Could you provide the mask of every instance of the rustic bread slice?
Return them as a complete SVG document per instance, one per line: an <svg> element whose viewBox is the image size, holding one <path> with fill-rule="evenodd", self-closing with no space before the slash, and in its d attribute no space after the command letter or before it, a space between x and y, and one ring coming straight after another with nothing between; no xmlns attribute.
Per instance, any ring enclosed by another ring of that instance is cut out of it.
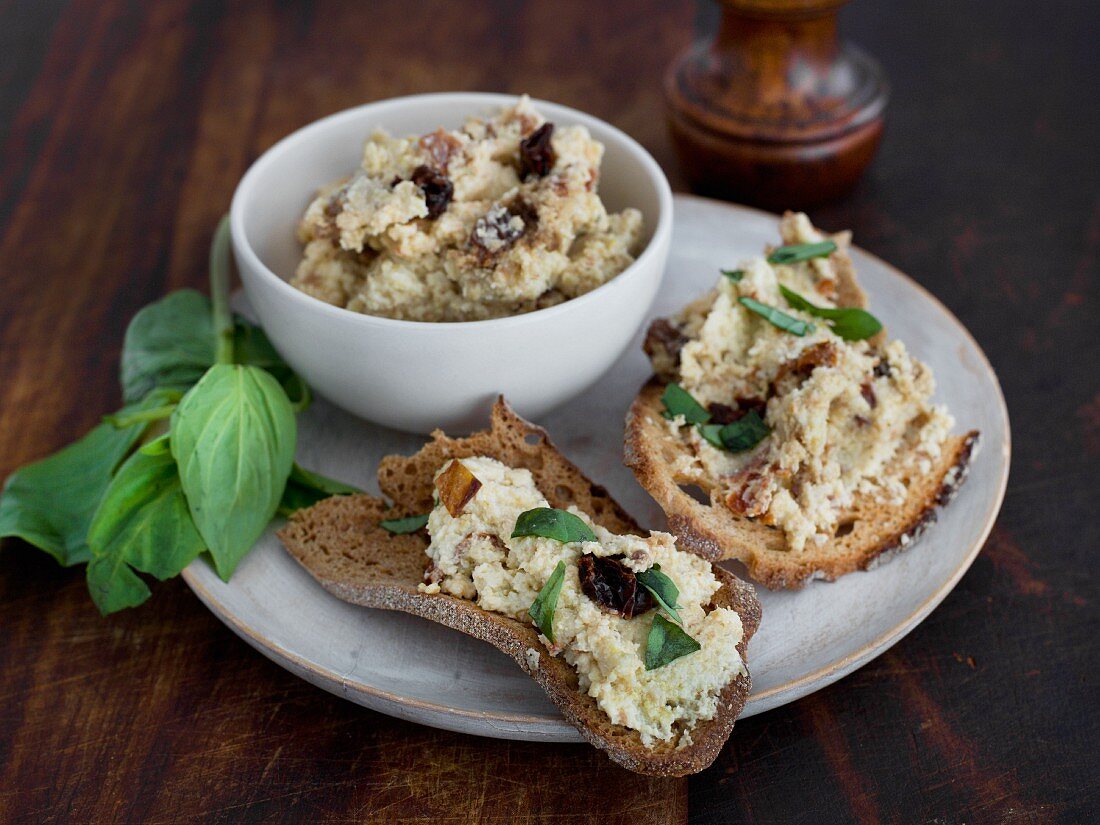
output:
<svg viewBox="0 0 1100 825"><path fill-rule="evenodd" d="M718 486L702 490L710 501L703 503L687 491L699 481L676 474L679 459L692 457L690 447L672 432L661 414L664 383L655 378L645 385L628 412L625 437L625 461L641 484L666 512L670 531L677 535L679 545L711 560L738 559L746 565L751 578L770 588L796 588L813 578L832 580L843 574L866 568L911 545L935 519L935 507L947 504L964 479L979 437L977 431L947 438L938 460L923 474L914 466L907 476L907 496L901 505L881 502L869 495L860 495L838 521L837 535L822 545L809 545L801 552L791 551L782 531L734 513L724 503Z"/></svg>
<svg viewBox="0 0 1100 825"><path fill-rule="evenodd" d="M901 505L885 504L868 495L861 495L838 521L837 535L823 545L806 548L802 553L790 550L782 531L736 514L725 505L717 485L701 491L709 501L701 501L688 491L700 487L697 479L678 474L675 467L688 465L693 456L691 448L670 430L662 416L661 396L667 383L678 378L679 350L688 339L674 320L658 319L651 326L644 346L657 374L643 387L628 413L625 436L625 462L666 513L671 531L676 534L681 545L713 561L736 558L745 564L751 577L770 588L798 588L813 577L831 580L850 571L865 569L912 544L935 518L935 507L946 504L964 479L979 437L976 431L948 438L938 460L923 474L914 467L907 475L907 497ZM846 232L830 236L838 245L830 257L836 277L835 305L867 308L867 296L858 283L849 253L850 234ZM794 243L794 213L787 212L779 224L783 243ZM706 296L685 307L685 313L707 312L714 296ZM885 329L869 340L873 343L885 342Z"/></svg>
<svg viewBox="0 0 1100 825"><path fill-rule="evenodd" d="M691 732L691 743L678 750L673 742L646 749L636 731L611 723L592 698L579 690L577 674L563 659L548 655L532 625L480 609L474 603L442 594L428 595L418 591L427 561L427 533L393 536L377 525L382 520L423 513L432 507L432 482L435 471L449 458L481 455L530 470L539 489L553 507L578 506L605 528L619 533L638 532L638 526L601 486L594 484L557 451L544 430L525 421L500 399L492 411L491 429L463 439L451 439L438 431L421 451L410 457L391 456L382 461L379 471L380 487L395 503L389 508L382 499L361 495L330 498L294 514L279 534L290 553L333 595L355 604L416 614L488 642L512 657L546 692L565 717L592 744L606 751L615 762L633 771L651 775L678 776L700 771L712 762L727 739L747 697L751 683L748 675L737 677L724 687L715 719L697 724ZM760 620L760 608L752 587L721 568L713 570L722 584L711 605L731 608L740 615L745 633L737 648L743 660Z"/></svg>

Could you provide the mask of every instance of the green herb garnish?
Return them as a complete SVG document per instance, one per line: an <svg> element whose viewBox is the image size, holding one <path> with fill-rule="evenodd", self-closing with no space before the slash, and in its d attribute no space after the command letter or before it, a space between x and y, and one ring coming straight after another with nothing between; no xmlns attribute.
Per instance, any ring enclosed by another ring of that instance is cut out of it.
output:
<svg viewBox="0 0 1100 825"><path fill-rule="evenodd" d="M781 285L780 289L787 302L793 308L830 321L832 331L844 340L862 340L872 337L882 329L882 324L870 313L860 308L832 308L816 306L797 293Z"/></svg>
<svg viewBox="0 0 1100 825"><path fill-rule="evenodd" d="M774 264L788 264L827 256L836 251L837 247L836 243L830 239L821 242L789 245L782 246L774 250L768 257L768 262Z"/></svg>
<svg viewBox="0 0 1100 825"><path fill-rule="evenodd" d="M679 592L674 582L660 570L660 564L654 564L650 569L635 574L638 582L644 586L653 596L658 603L677 624L681 623L678 613L679 606L677 602Z"/></svg>
<svg viewBox="0 0 1100 825"><path fill-rule="evenodd" d="M665 418L670 420L681 414L688 424L697 424L704 423L710 420L710 413L677 383L669 383L664 390L661 400L665 408L662 414Z"/></svg>
<svg viewBox="0 0 1100 825"><path fill-rule="evenodd" d="M277 511L279 515L287 516L296 511L310 506L325 498L335 495L347 495L362 492L357 488L302 468L295 463L292 468Z"/></svg>
<svg viewBox="0 0 1100 825"><path fill-rule="evenodd" d="M17 470L7 479L0 500L0 537L16 536L47 552L64 566L87 562L87 581L93 600L103 614L142 603L151 594L140 573L163 579L176 575L201 552L210 552L219 574L226 579L260 536L276 511L288 512L331 494L354 492L351 488L292 465L297 434L294 413L309 404L309 389L279 356L261 330L233 314L229 307L230 256L228 220L223 220L214 236L210 257L211 299L191 289L175 292L139 311L126 330L119 375L126 405L75 443L46 458Z"/></svg>
<svg viewBox="0 0 1100 825"><path fill-rule="evenodd" d="M714 446L732 452L740 452L753 448L769 435L771 430L755 410L751 410L739 420L725 425L711 424L699 426L700 435Z"/></svg>
<svg viewBox="0 0 1100 825"><path fill-rule="evenodd" d="M720 270L723 275L732 281L736 283L741 281L744 275L744 271L740 269L732 270L726 270Z"/></svg>
<svg viewBox="0 0 1100 825"><path fill-rule="evenodd" d="M392 534L401 535L413 533L425 527L429 518L428 514L422 514L420 515L414 515L403 518L379 521L379 525Z"/></svg>
<svg viewBox="0 0 1100 825"><path fill-rule="evenodd" d="M744 307L766 319L773 325L780 329L800 337L814 330L814 324L793 317L775 308L760 302L752 298L742 296L738 300Z"/></svg>
<svg viewBox="0 0 1100 825"><path fill-rule="evenodd" d="M661 667L677 659L700 650L701 645L679 626L658 613L654 617L653 623L648 637L644 657L645 667L647 671Z"/></svg>
<svg viewBox="0 0 1100 825"><path fill-rule="evenodd" d="M547 507L533 509L520 514L517 519L511 538L534 536L553 539L563 543L597 541L596 536L586 523L577 516L567 511Z"/></svg>
<svg viewBox="0 0 1100 825"><path fill-rule="evenodd" d="M555 642L553 627L553 618L560 592L563 584L566 567L564 561L559 561L529 609L528 613L542 634L551 642Z"/></svg>

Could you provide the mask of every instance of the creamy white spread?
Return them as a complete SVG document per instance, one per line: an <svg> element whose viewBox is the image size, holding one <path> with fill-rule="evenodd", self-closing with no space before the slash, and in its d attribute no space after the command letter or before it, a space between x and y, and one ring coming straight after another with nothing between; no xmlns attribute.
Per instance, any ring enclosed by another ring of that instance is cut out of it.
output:
<svg viewBox="0 0 1100 825"><path fill-rule="evenodd" d="M546 168L533 171L525 164L522 143L546 123L526 96L489 119L470 118L460 129L399 138L378 130L366 141L361 166L351 178L324 189L309 206L298 228L304 256L291 283L318 299L362 313L416 321L462 321L488 319L531 311L582 295L614 277L633 261L642 237L642 216L635 208L609 215L597 192L603 148L584 127L553 124ZM443 210L432 215L433 185L437 191L441 180L451 187L450 195L437 199ZM425 184L424 168L437 176Z"/></svg>
<svg viewBox="0 0 1100 825"><path fill-rule="evenodd" d="M511 538L517 518L527 510L549 506L528 470L511 468L488 457L463 458L461 462L482 484L457 519L441 503L432 510L428 520L431 566L423 592L442 592L476 602L480 607L531 624L528 609L561 560L565 562L565 575L553 619L555 643L540 635L540 639L552 655L562 655L577 671L581 689L593 697L612 722L637 730L647 748L659 741L691 742L685 735L699 721L714 718L722 688L745 669L736 647L744 634L738 613L726 608L706 609L720 585L707 561L676 549L673 536L656 531L647 538L614 534L600 527L576 507L569 510L592 528L598 541L567 543L540 537ZM576 561L585 553L597 556L623 556L622 563L637 573L656 565L678 586L682 628L702 646L697 651L647 672L643 657L655 610L628 619L603 610L582 591ZM530 668L537 667L538 653L527 650Z"/></svg>
<svg viewBox="0 0 1100 825"><path fill-rule="evenodd" d="M913 456L917 473L928 471L954 422L944 407L930 403L935 386L930 368L909 355L902 341L881 344L840 339L825 321L790 307L779 291L780 283L818 306L833 307L836 283L835 260L820 258L789 265L770 265L764 257L742 261L740 282L721 276L711 298L688 307L675 323L688 339L679 355L679 384L703 405L720 404L738 410L767 403L763 416L772 433L751 450L733 453L714 447L680 419L668 423L674 432L689 443L692 455L675 468L683 482L718 488L732 510L783 529L791 550L800 551L809 543L822 544L834 535L838 521L857 493L868 493L899 503L906 494L905 474L915 467L898 459ZM800 337L784 331L737 302L744 295L814 324L814 331ZM825 238L802 213L785 217L781 230L785 244L814 243ZM847 246L847 236L837 237L841 246Z"/></svg>

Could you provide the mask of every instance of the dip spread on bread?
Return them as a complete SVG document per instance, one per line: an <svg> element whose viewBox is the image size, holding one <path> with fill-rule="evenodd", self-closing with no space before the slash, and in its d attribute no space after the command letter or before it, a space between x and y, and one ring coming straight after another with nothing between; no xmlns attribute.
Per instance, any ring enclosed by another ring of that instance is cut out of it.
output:
<svg viewBox="0 0 1100 825"><path fill-rule="evenodd" d="M713 595L722 587L707 561L676 549L673 536L655 531L648 538L614 534L597 525L580 509L552 510L527 469L514 469L486 456L448 461L436 475L438 502L428 517L430 563L421 592L448 594L476 602L478 606L537 626L550 655L562 655L576 670L582 691L589 693L612 722L637 730L647 748L659 741L675 741L681 748L690 744L693 724L715 717L722 688L745 669L736 647L744 632L737 612L723 607L708 609Z"/></svg>
<svg viewBox="0 0 1100 825"><path fill-rule="evenodd" d="M846 234L830 238L817 231L804 214L788 214L780 225L784 246L720 276L715 291L685 308L677 318L654 325L646 344L657 374L676 385L665 396L669 429L690 448L677 459L676 478L710 489L734 513L783 530L789 550L797 552L842 534L841 517L857 495L873 494L888 504L905 500L908 474L925 474L937 458L954 422L946 410L930 401L935 386L930 368L909 355L902 341L882 342L877 321L860 309L838 314L838 266L848 266Z"/></svg>
<svg viewBox="0 0 1100 825"><path fill-rule="evenodd" d="M471 116L460 129L399 138L377 130L366 142L361 165L354 175L321 191L306 211L297 231L305 251L291 284L322 301L362 313L415 321L472 321L514 315L557 304L600 286L628 266L641 242L642 218L636 208L609 215L597 192L603 148L583 127L547 123L525 96L487 120Z"/></svg>

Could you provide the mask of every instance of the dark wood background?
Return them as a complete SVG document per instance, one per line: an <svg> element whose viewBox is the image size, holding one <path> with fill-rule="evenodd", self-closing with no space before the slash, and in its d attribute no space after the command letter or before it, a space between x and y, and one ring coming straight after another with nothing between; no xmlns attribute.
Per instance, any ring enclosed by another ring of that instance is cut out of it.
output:
<svg viewBox="0 0 1100 825"><path fill-rule="evenodd" d="M1084 821L1097 807L1097 504L1100 499L1100 334L1097 277L1100 248L1100 16L1091 2L871 2L859 0L843 12L844 33L881 57L895 89L880 157L853 196L813 214L825 228L853 228L857 241L929 286L977 336L1000 374L1016 434L1012 476L998 526L970 573L932 616L893 649L846 680L796 703L740 723L714 767L689 780L650 781L619 770L590 748L497 742L426 729L363 710L295 679L232 636L178 581L158 586L146 607L101 620L86 595L83 576L16 542L5 542L0 559L0 821L389 821L419 816L438 822L1011 822ZM186 2L182 0L3 0L0 14L0 476L80 435L117 404L116 362L126 321L138 308L174 287L205 285L206 242L245 166L276 139L323 114L373 99L419 91L457 89L524 91L591 111L634 134L680 182L663 122L660 75L673 54L715 25L715 10L686 0L595 2Z"/></svg>

